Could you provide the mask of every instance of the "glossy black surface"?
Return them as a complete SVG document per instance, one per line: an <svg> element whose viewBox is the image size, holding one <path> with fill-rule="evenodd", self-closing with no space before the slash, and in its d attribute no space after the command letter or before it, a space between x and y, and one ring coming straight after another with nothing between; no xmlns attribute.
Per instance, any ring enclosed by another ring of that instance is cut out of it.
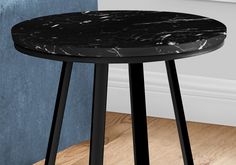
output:
<svg viewBox="0 0 236 165"><path fill-rule="evenodd" d="M180 58L191 56L208 51L214 50L221 46L226 36L226 28L224 24L212 19L200 16L181 13L168 12L146 11L89 11L87 12L63 14L43 17L30 20L18 24L12 28L12 34L15 45L18 50L24 53L45 58L70 61L93 62L140 62L162 60Z"/></svg>

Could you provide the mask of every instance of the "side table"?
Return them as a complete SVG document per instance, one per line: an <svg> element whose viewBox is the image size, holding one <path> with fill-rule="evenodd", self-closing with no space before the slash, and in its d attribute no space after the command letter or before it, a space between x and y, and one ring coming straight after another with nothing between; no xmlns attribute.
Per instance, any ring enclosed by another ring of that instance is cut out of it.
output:
<svg viewBox="0 0 236 165"><path fill-rule="evenodd" d="M184 58L203 54L220 48L223 44L226 37L226 26L219 21L205 17L182 13L150 11L85 11L87 12L60 14L37 18L20 23L16 25L12 28L12 36L16 49L22 53L37 57L61 61L63 62L55 108L47 151L45 165L54 165L59 142L60 134L73 63L78 62L95 63L94 74L93 103L90 152L90 165L103 165L106 105L107 95L108 67L110 63L127 63L129 66L129 76L134 148L134 158L135 165L149 165L149 155L146 113L145 96L143 62L165 61L173 104L179 136L183 157L185 165L194 165L193 161L181 96L175 64L176 59Z"/></svg>

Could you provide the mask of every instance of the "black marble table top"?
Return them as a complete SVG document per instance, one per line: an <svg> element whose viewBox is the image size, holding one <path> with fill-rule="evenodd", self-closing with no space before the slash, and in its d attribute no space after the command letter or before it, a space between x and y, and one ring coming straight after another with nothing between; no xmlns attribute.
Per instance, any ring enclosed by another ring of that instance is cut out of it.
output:
<svg viewBox="0 0 236 165"><path fill-rule="evenodd" d="M39 57L57 60L86 62L101 63L142 62L166 60L170 60L192 56L212 51L222 46L226 35L226 26L219 21L205 17L190 14L169 12L147 11L88 11L86 12L72 13L48 16L33 19L25 21L16 25L12 29L12 35L16 49L26 54Z"/></svg>

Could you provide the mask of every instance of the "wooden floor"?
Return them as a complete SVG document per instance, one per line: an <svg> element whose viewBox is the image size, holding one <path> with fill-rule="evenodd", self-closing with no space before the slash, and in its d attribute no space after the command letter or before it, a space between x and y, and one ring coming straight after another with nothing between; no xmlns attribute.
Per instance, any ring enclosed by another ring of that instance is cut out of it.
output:
<svg viewBox="0 0 236 165"><path fill-rule="evenodd" d="M236 165L236 128L231 127L194 123L188 123L188 127L195 165ZM148 118L149 138L150 161L151 165L183 165L182 157L176 128L175 121L156 118ZM113 113L107 113L105 149L104 165L134 165L133 161L131 120L129 115ZM89 142L84 142L81 144L75 145L59 153L57 157L56 165L88 165ZM35 164L36 165L43 165L44 160Z"/></svg>

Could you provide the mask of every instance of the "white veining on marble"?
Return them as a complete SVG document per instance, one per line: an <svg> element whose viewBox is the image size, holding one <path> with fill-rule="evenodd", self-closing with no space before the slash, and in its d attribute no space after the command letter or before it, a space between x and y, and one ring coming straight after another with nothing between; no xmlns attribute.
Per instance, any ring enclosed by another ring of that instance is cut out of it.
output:
<svg viewBox="0 0 236 165"><path fill-rule="evenodd" d="M205 42L197 49L199 50L203 49L203 47L207 44L207 40L203 41Z"/></svg>
<svg viewBox="0 0 236 165"><path fill-rule="evenodd" d="M171 41L167 43L169 44L167 45L176 45L176 42Z"/></svg>
<svg viewBox="0 0 236 165"><path fill-rule="evenodd" d="M86 11L81 13L71 13L67 15L65 14L38 18L27 21L26 20L27 26L24 26L24 23L16 29L13 28L13 37L22 47L50 54L56 54L72 56L118 57L132 57L137 56L144 57L150 55L154 56L155 55L176 54L179 56L184 53L200 51L219 45L226 38L226 27L221 23L212 19L200 16L178 13L147 11L103 11L99 12L93 11ZM27 25L32 24L32 26Z"/></svg>
<svg viewBox="0 0 236 165"><path fill-rule="evenodd" d="M122 57L120 53L118 48L114 48L106 50L111 53L115 53L117 56Z"/></svg>
<svg viewBox="0 0 236 165"><path fill-rule="evenodd" d="M65 53L65 55L72 55L66 51L62 49L58 49Z"/></svg>
<svg viewBox="0 0 236 165"><path fill-rule="evenodd" d="M53 28L60 26L59 25L61 24L56 24L52 26L50 27Z"/></svg>
<svg viewBox="0 0 236 165"><path fill-rule="evenodd" d="M89 20L84 20L86 21L80 22L86 24L87 23L91 23L93 21Z"/></svg>

